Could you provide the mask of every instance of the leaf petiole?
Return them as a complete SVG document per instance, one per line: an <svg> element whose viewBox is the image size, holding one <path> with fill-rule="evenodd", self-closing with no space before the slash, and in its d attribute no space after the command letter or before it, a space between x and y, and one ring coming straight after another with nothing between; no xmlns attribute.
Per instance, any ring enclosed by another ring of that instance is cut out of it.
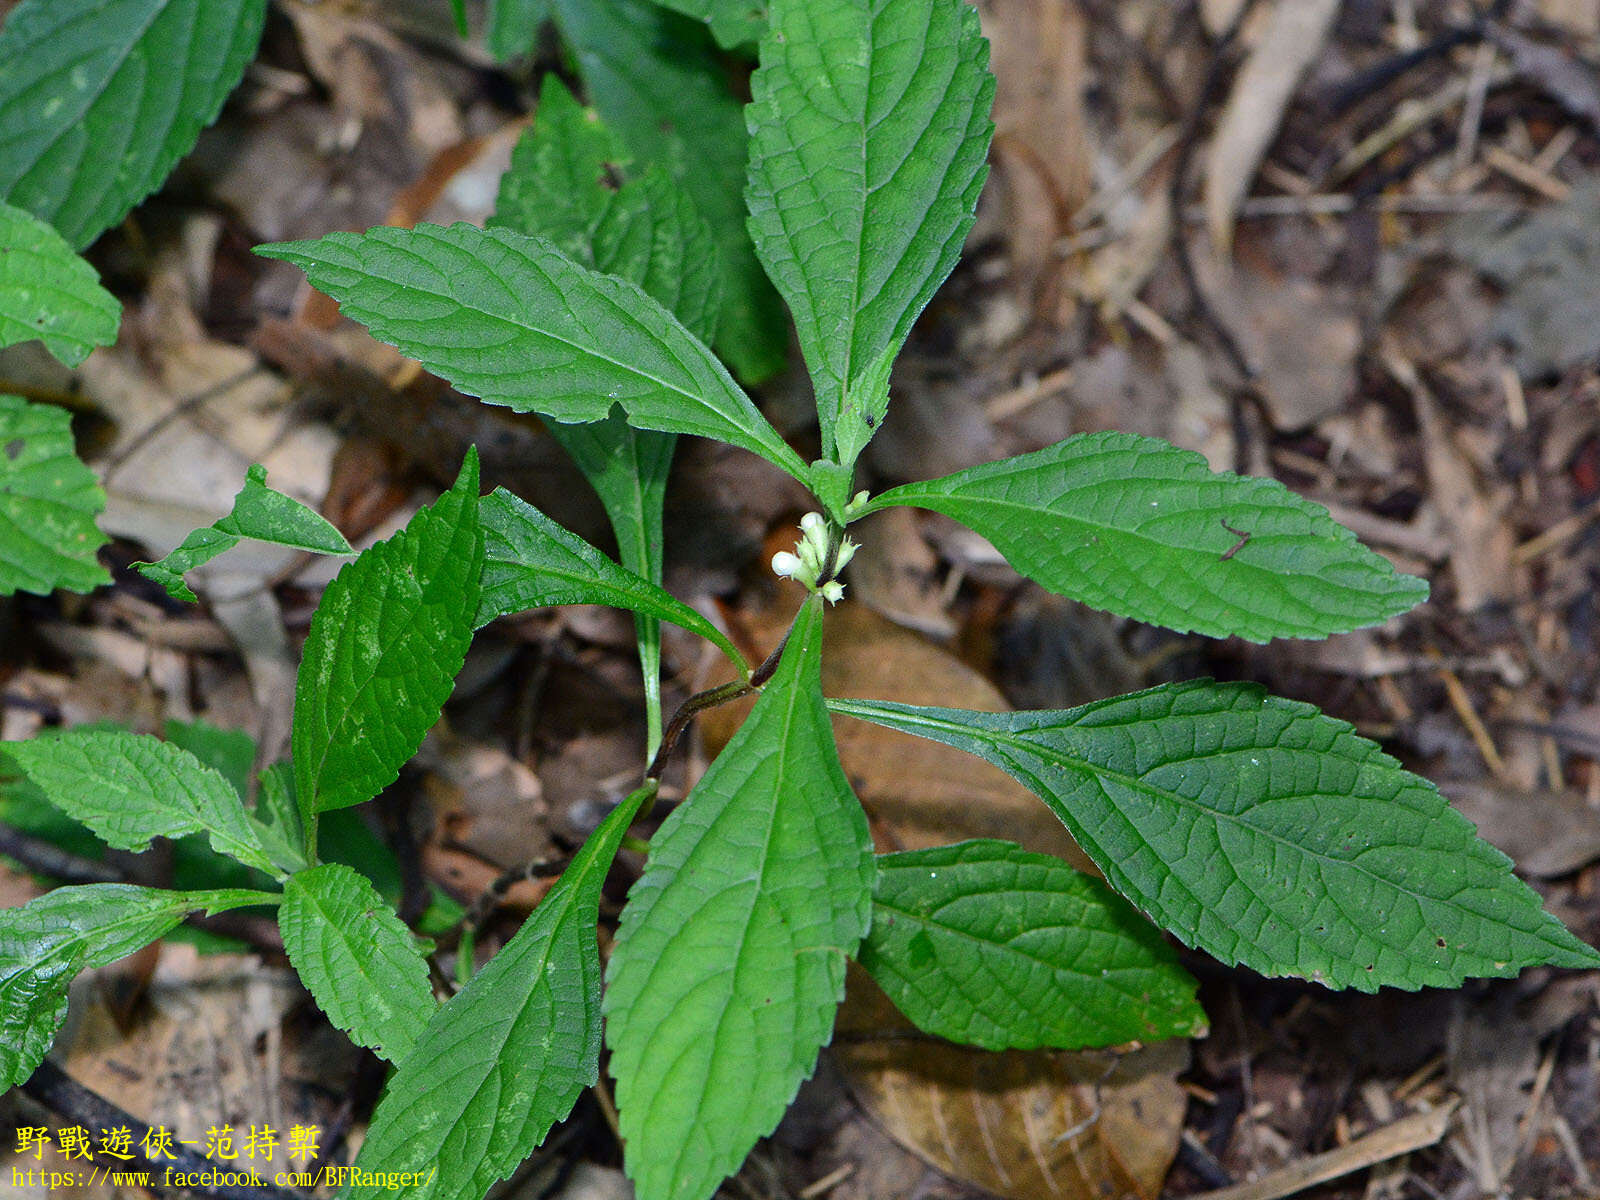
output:
<svg viewBox="0 0 1600 1200"><path fill-rule="evenodd" d="M787 632L784 638L774 650L749 676L748 680L736 680L705 690L690 697L680 706L665 729L660 745L646 772L646 782L658 781L665 762L693 718L701 712L744 697L758 691L776 672L789 639Z"/></svg>

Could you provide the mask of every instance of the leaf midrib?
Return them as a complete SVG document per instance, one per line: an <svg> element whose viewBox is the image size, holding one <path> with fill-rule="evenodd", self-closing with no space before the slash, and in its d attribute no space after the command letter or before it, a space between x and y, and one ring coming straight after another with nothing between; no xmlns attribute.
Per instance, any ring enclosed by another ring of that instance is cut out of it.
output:
<svg viewBox="0 0 1600 1200"><path fill-rule="evenodd" d="M732 653L731 644L725 643L725 637L698 613L686 604L680 609L649 594L643 594L569 568L533 564L520 560L492 558L486 553L485 564L492 562L499 566L518 568L534 575L541 574L549 575L589 592L599 591L650 605L651 611L646 615L664 620L706 638L728 653ZM614 604L618 608L637 613L637 604ZM703 625L690 622L691 617L703 621ZM675 613L675 617L666 616L668 612Z"/></svg>
<svg viewBox="0 0 1600 1200"><path fill-rule="evenodd" d="M1064 975L1076 979L1100 979L1020 948L1013 942L1000 942L988 939L874 896L873 905L922 927L935 930L995 954L1012 955L1045 968L1055 975ZM1025 932L1034 933L1055 929L1070 930L1085 927L1066 922L1032 927ZM1053 898L1063 896L1058 892L1035 892ZM1015 894L1016 889L1003 889L1008 894ZM1148 970L1154 968L1129 968L1133 970Z"/></svg>
<svg viewBox="0 0 1600 1200"><path fill-rule="evenodd" d="M469 303L456 295L431 289L423 285L384 278L363 265L362 272L370 279L382 279L393 286L411 289L425 296L448 302L465 311L535 336L546 338L575 352L611 367L626 375L634 376L682 398L716 418L718 422L743 434L759 446L779 465L802 482L806 482L806 471L798 456L777 435L767 436L770 426L748 398L737 392L728 393L740 415L749 421L748 428L717 407L703 395L689 391L650 372L608 356L592 345L583 344L561 334ZM513 252L543 279L553 293L560 295L563 291L545 269L527 254L490 234L490 240ZM602 287L591 287L591 294L600 302L620 313L629 323L642 328L635 317L621 308L614 296L606 295ZM676 360L686 371L693 372L658 336L646 330L653 345ZM386 317L382 309L352 304L352 311L363 311L380 322ZM639 288L639 296L660 308L675 323L677 319ZM617 398L616 403L635 416L628 402ZM400 246L391 242L380 242L386 249L403 250ZM715 364L710 372L716 377L721 364ZM716 379L719 384L732 385L731 376L728 380ZM545 243L553 253L560 254L552 243ZM698 340L684 328L684 333L698 344ZM492 273L488 264L478 263L487 272ZM581 270L581 264L570 262ZM744 405L737 403L742 398Z"/></svg>
<svg viewBox="0 0 1600 1200"><path fill-rule="evenodd" d="M279 903L280 897L272 893L225 890L212 890L207 892L184 893L185 899L181 904L170 902L162 909L137 911L94 926L91 932L74 927L67 939L57 943L39 958L28 960L18 959L18 969L3 978L8 979L37 968L59 957L65 951L81 946L88 950L93 948L92 937L108 934L154 919L173 916L175 925L191 912L206 910L216 912L253 905Z"/></svg>
<svg viewBox="0 0 1600 1200"><path fill-rule="evenodd" d="M1110 524L1049 507L994 496L926 491L923 485L909 485L880 496L866 508L866 512L897 505L921 507L942 511L940 503L987 505L1027 518L1037 518L1042 514L1099 535L1107 533L1136 540L1145 546L1157 548L1165 553L1206 555L1214 552L1187 543L1175 544L1162 540L1135 528ZM1286 573L1272 570L1246 560L1235 559L1239 567L1267 577L1280 578ZM1309 533L1276 535L1275 539L1318 542L1328 540L1328 536ZM1331 588L1341 588L1362 597L1376 594L1318 578L1320 582ZM1263 513L1281 510L1284 505L1269 505L1253 502L1249 506ZM1308 577L1298 571L1289 577Z"/></svg>
<svg viewBox="0 0 1600 1200"><path fill-rule="evenodd" d="M1225 822L1284 847L1321 864L1347 867L1413 900L1420 909L1428 905L1447 905L1471 913L1450 899L1425 896L1373 872L1352 860L1336 859L1255 826L1235 815L1221 812L1175 792L1165 791L1138 778L1112 768L1103 768L1052 747L1042 746L1010 732L984 728L976 736L989 739L1010 749L1033 755L1078 774L1099 787L1102 777L1122 784L1131 790L1184 809L1210 816L1220 824ZM929 728L952 731L965 738L975 737L972 728L953 722L943 722L925 715L894 710L896 717L904 719L906 724L921 723ZM866 713L872 710L852 710L851 705L871 702L847 701L828 701L830 708L843 714L883 724ZM1524 936L1544 938L1542 931L1522 930L1503 922L1504 927ZM1262 896L1253 888L1248 888L1249 893L1259 900ZM1149 847L1149 840L1139 831L1139 838ZM1234 876L1243 884L1243 879L1235 869ZM1264 953L1269 949L1254 942ZM1150 894L1147 889L1140 887L1141 894ZM1057 801L1064 810L1067 806L1063 802Z"/></svg>

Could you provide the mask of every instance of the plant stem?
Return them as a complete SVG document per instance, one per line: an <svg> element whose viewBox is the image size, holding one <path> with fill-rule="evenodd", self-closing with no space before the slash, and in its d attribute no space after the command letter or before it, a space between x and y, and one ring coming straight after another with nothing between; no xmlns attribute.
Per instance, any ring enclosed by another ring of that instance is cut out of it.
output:
<svg viewBox="0 0 1600 1200"><path fill-rule="evenodd" d="M693 718L703 711L741 698L759 690L776 671L788 640L788 633L770 655L750 674L749 681L737 680L697 693L683 703L666 726L661 743L646 772L646 782L658 781L665 762Z"/></svg>
<svg viewBox="0 0 1600 1200"><path fill-rule="evenodd" d="M642 674L647 726L646 761L653 759L661 744L663 734L662 709L660 623L635 614L635 623Z"/></svg>

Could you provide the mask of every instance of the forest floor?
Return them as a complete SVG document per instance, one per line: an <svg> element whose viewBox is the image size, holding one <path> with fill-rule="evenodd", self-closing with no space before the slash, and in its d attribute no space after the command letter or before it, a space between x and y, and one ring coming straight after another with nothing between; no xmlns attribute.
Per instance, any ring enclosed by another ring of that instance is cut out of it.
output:
<svg viewBox="0 0 1600 1200"><path fill-rule="evenodd" d="M1205 642L1103 616L1023 582L983 540L942 518L896 508L864 522L846 601L829 616L829 693L981 707L1061 707L1195 674L1253 680L1342 718L1443 789L1581 937L1600 939L1600 7L1578 0L1474 4L1461 0L984 0L998 89L992 170L965 258L914 331L862 482L890 486L1110 427L1165 438L1224 468L1271 476L1327 506L1366 542L1433 586L1429 603L1379 628L1316 642ZM503 484L583 534L604 541L601 508L535 420L469 402L348 323L289 267L250 256L254 243L421 220L482 219L554 48L509 72L453 32L446 0L278 0L247 81L168 186L91 254L127 308L121 340L71 373L25 347L0 354L0 390L68 405L106 490L115 584L86 598L20 598L0 609L0 736L100 720L158 732L179 721L248 732L247 759L282 756L300 643L331 566L241 550L203 578L203 604L180 605L129 569L225 511L252 461L363 543L384 536L453 478L468 444L481 447L485 487ZM988 1055L906 1039L867 984L853 983L836 1044L788 1118L721 1194L771 1200L1199 1196L1389 1200L1600 1197L1600 976L1542 970L1453 992L1338 994L1186 956L1213 1022L1209 1038L1114 1053ZM498 623L478 637L445 719L360 831L413 917L435 889L469 906L505 871L568 854L636 780L645 738L631 621L612 611L569 607ZM81 980L55 1059L79 1083L128 1112L197 1140L218 1123L319 1126L327 1153L348 1160L383 1082L383 1065L331 1031L288 972L273 925L245 920L200 930ZM749 455L686 438L667 503L668 587L720 621L755 659L772 647L792 604L765 566L807 506L795 484ZM976 760L861 726L840 726L841 753L883 850L1000 834L1041 850L1072 853L1056 820L1027 792ZM628 1196L606 1096L591 1092L504 1194L590 1200ZM5 843L4 902L20 903L54 880L172 878L173 855L40 858L53 831L0 793ZM804 453L818 437L799 370L756 389L771 419ZM668 704L717 680L692 638L667 637ZM536 870L514 885L479 939L482 954L503 941L552 882ZM717 713L665 781L673 800L731 732L734 714ZM73 1113L13 1092L0 1106L9 1125L72 1124ZM639 861L625 856L607 895L612 918Z"/></svg>

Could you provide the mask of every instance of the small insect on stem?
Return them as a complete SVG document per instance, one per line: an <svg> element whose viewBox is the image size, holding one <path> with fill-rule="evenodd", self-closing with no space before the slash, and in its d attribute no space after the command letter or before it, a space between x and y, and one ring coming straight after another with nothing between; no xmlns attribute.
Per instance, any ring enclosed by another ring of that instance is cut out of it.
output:
<svg viewBox="0 0 1600 1200"><path fill-rule="evenodd" d="M1225 518L1221 518L1220 523L1227 532L1238 538L1238 541L1220 556L1220 561L1226 561L1232 558L1249 540L1252 536L1250 532L1237 529L1228 524Z"/></svg>

